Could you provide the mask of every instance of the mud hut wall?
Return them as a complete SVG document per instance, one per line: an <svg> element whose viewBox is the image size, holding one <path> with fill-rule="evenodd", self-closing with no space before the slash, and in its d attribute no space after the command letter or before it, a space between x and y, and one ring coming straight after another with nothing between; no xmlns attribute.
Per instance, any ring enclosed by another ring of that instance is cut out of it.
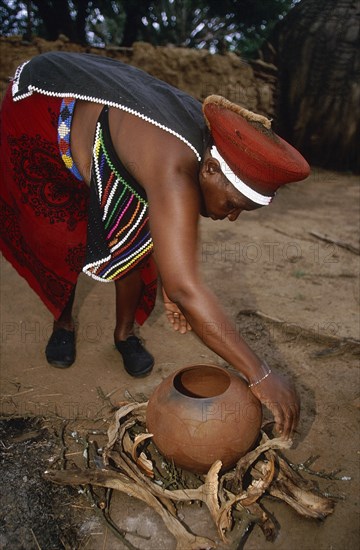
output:
<svg viewBox="0 0 360 550"><path fill-rule="evenodd" d="M53 50L62 51L79 51L112 57L140 68L161 79L183 90L200 100L211 94L218 94L261 114L273 118L275 109L274 102L274 92L276 81L276 74L259 68L248 63L235 54L229 53L224 55L212 54L205 50L198 50L174 47L155 47L147 43L139 42L134 44L132 48L99 48L83 47L71 43L64 38L53 42L49 42L36 37L31 43L25 43L18 37L0 37L0 92L2 97L9 80L18 65L34 56L44 52Z"/></svg>

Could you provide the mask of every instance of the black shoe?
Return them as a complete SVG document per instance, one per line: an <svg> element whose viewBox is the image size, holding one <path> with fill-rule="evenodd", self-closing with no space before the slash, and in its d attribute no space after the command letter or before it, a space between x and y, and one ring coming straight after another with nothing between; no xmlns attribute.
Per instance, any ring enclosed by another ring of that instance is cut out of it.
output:
<svg viewBox="0 0 360 550"><path fill-rule="evenodd" d="M119 341L115 343L116 348L121 354L123 359L124 367L128 374L134 377L139 377L144 376L152 370L154 363L154 358L143 346L139 338L135 336L130 336L124 341Z"/></svg>
<svg viewBox="0 0 360 550"><path fill-rule="evenodd" d="M46 359L50 365L60 368L66 368L70 366L74 363L76 354L75 343L75 335L74 331L70 331L63 328L58 329L53 331L45 350Z"/></svg>

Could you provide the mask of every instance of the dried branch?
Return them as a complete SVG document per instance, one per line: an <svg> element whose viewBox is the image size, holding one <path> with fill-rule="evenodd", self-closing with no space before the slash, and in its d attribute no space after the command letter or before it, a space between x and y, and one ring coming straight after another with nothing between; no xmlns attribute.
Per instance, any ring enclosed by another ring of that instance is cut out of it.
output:
<svg viewBox="0 0 360 550"><path fill-rule="evenodd" d="M279 466L279 471L277 476L269 488L269 494L278 498L284 501L296 510L300 514L308 518L323 519L328 515L332 513L334 509L334 502L330 499L325 497L315 490L313 483L305 480L299 476L282 457L278 456Z"/></svg>
<svg viewBox="0 0 360 550"><path fill-rule="evenodd" d="M207 474L196 479L197 488L192 488L193 479L186 485L187 478L173 465L174 472L168 474L179 480L178 486L185 487L170 490L158 476L153 455L159 453L151 443L143 450L138 446L152 437L145 430L146 403L126 402L115 413L108 429L108 442L104 450L102 464L99 457L90 457L92 441L85 440L76 432L70 433L87 452L84 470L52 470L45 473L47 479L57 483L83 486L92 499L96 510L100 511L108 526L131 549L130 543L124 539L125 533L117 527L110 516L110 489L118 490L143 501L157 512L177 541L177 550L202 550L215 547L215 542L192 533L178 518L176 504L181 501L205 503L224 543L230 543L227 536L238 537L236 542L242 544L250 532L250 527L254 522L259 524L267 540L273 540L276 534L276 527L258 502L264 494L268 493L285 501L301 514L307 517L323 518L333 511L334 503L316 490L313 483L303 479L275 449L290 448L291 442L280 438L270 439L263 431L260 444L238 461L235 469L220 476L222 463L218 460L212 466ZM107 490L105 499L99 500L92 486L103 487ZM111 464L111 469L105 467Z"/></svg>
<svg viewBox="0 0 360 550"><path fill-rule="evenodd" d="M200 550L214 547L214 542L203 537L199 537L189 532L174 515L170 513L156 497L142 486L134 481L129 479L125 474L108 470L80 470L78 471L46 471L45 476L51 481L59 484L84 485L88 484L97 486L106 487L118 490L143 501L154 509L162 518L169 531L173 534L178 541L178 545L177 550Z"/></svg>

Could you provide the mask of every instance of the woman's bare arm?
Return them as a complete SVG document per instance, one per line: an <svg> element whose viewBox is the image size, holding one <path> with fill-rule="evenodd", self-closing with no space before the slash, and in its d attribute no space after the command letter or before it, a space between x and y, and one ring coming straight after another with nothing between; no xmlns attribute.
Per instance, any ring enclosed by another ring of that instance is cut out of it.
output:
<svg viewBox="0 0 360 550"><path fill-rule="evenodd" d="M123 114L121 119L117 120L120 115L113 110L114 120L110 125L117 152L129 170L146 191L149 205L150 228L154 244L154 255L166 293L177 306L198 337L211 349L245 376L250 383L260 380L264 375L264 364L238 333L234 324L225 313L218 300L202 280L198 265L198 225L201 199L198 176L199 167L193 152L175 137L131 115ZM278 431L286 438L291 436L297 424L299 415L299 400L291 384L274 372L250 390L273 412Z"/></svg>
<svg viewBox="0 0 360 550"><path fill-rule="evenodd" d="M148 189L151 234L154 242L155 258L165 290L171 301L176 304L194 331L204 344L241 372L250 383L259 380L267 371L259 357L253 352L237 331L234 324L225 313L218 300L202 280L198 266L198 240L199 196L191 177L179 169L174 169L158 177L156 188ZM271 410L274 415L278 431L286 437L291 436L297 424L299 415L299 401L294 389L286 380L273 373L260 383L251 388L254 394Z"/></svg>

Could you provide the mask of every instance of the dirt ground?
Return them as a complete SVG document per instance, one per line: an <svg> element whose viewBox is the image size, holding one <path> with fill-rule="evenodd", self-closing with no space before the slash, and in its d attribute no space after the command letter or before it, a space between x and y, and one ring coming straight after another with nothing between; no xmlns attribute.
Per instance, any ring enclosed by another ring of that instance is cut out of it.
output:
<svg viewBox="0 0 360 550"><path fill-rule="evenodd" d="M359 547L359 350L359 318L358 254L359 202L358 177L315 169L307 181L284 188L270 207L242 214L237 222L202 220L199 257L204 277L253 349L271 365L294 379L302 401L302 415L293 448L285 453L290 462L303 463L311 456L319 456L311 468L328 472L341 469L334 479L316 478L323 492L336 497L335 512L322 522L302 518L285 504L265 497L261 502L277 518L279 533L275 543L266 542L259 527L254 527L245 544L245 550L287 550L291 548L306 550L336 550ZM168 326L160 299L141 335L157 360L152 376L140 380L133 379L123 371L121 360L112 344L114 313L113 287L107 284L95 283L84 275L80 277L76 307L77 333L77 361L71 368L62 371L48 366L44 357L44 348L51 330L51 317L36 296L3 258L1 264L1 417L44 417L49 425L63 419L71 422L96 419L97 428L104 410L104 396L109 396L114 405L130 395L147 397L167 374L185 365L206 362L224 366L224 361L206 348L193 334L179 335ZM5 505L16 507L21 520L24 485L32 480L32 469L25 469L23 459L17 473L13 472L6 502L2 499L2 529L0 548L79 548L111 550L126 548L88 506L83 504L84 516L76 519L78 543L67 546L62 542L51 546L41 542L47 530L64 520L64 514L52 512L52 520L38 526L34 517L22 522L22 537L13 538ZM141 503L120 493L114 497L113 516L121 527L138 534L129 538L134 546L147 550L174 550L175 542L158 516ZM216 538L215 530L205 509L196 508L190 512L191 525L198 534ZM41 467L54 453L54 449L39 450L39 443L30 443L23 449L22 458L38 456ZM0 442L5 455L4 464L15 464L4 436ZM65 507L78 498L75 491L59 495ZM312 232L352 246L348 248L320 240ZM46 485L39 491L50 491ZM248 310L259 312L249 316Z"/></svg>

